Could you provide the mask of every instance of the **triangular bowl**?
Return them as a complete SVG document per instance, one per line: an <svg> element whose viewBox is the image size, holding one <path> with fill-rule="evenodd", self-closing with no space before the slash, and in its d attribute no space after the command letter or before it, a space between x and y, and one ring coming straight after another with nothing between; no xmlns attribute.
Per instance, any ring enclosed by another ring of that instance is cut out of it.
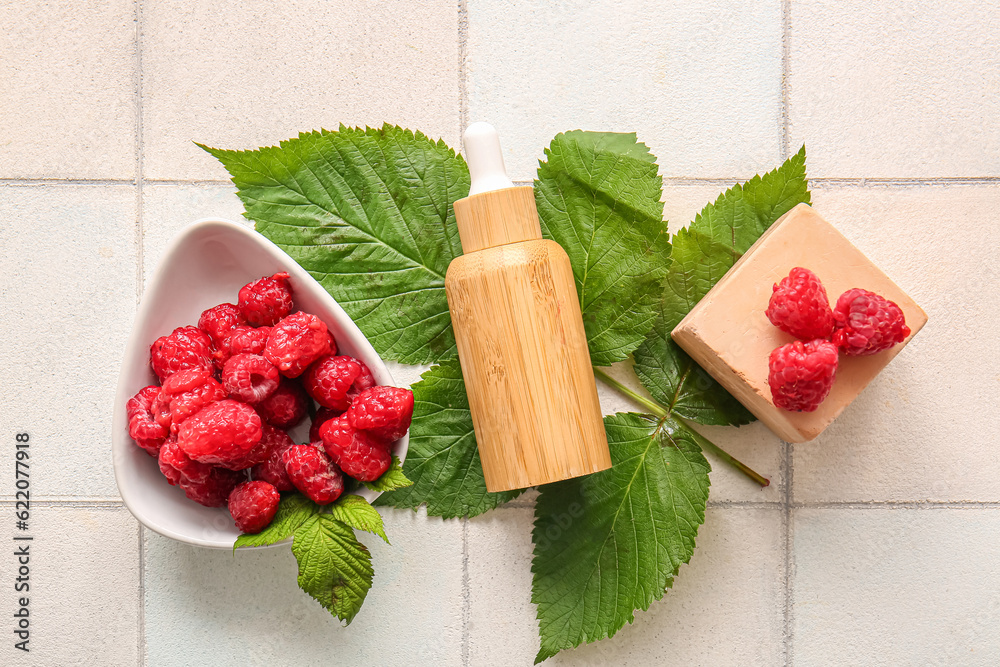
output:
<svg viewBox="0 0 1000 667"><path fill-rule="evenodd" d="M125 505L143 525L161 535L198 546L231 549L239 533L226 508L207 508L187 499L179 488L170 486L158 468L157 461L135 445L128 433L125 407L127 400L145 386L157 383L149 364L149 348L154 340L180 326L195 325L202 311L222 302L236 303L238 289L252 280L281 271L289 272L295 308L317 315L327 324L342 353L360 359L368 366L379 386L395 384L387 369L367 339L335 300L285 252L256 232L235 222L209 217L190 224L174 238L145 290L125 351L118 383L113 414L112 451L116 482ZM308 419L290 432L296 442L308 441ZM404 460L408 446L408 434L393 444L393 454ZM353 492L372 501L380 494L362 487Z"/></svg>

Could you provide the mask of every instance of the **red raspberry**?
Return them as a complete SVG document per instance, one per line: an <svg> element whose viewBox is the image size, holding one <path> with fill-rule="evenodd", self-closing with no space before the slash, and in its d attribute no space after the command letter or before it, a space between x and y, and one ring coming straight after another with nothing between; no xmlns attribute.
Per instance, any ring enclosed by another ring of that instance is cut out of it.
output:
<svg viewBox="0 0 1000 667"><path fill-rule="evenodd" d="M269 277L264 277L247 284L239 290L239 308L246 321L253 326L272 326L290 313L293 307L291 290L288 279L290 274L282 272Z"/></svg>
<svg viewBox="0 0 1000 667"><path fill-rule="evenodd" d="M343 412L325 408L320 408L314 417L310 428L309 435L311 442L317 442L321 439L320 432L321 426L329 420L340 416Z"/></svg>
<svg viewBox="0 0 1000 667"><path fill-rule="evenodd" d="M207 480L212 470L212 466L194 461L183 452L178 445L176 438L169 438L160 449L158 461L159 467L171 485L177 485L183 478L196 482L203 482Z"/></svg>
<svg viewBox="0 0 1000 667"><path fill-rule="evenodd" d="M160 392L160 388L154 384L144 388L126 402L126 410L129 434L136 444L152 456L157 456L161 446L168 435L168 429L155 420L152 410L152 404Z"/></svg>
<svg viewBox="0 0 1000 667"><path fill-rule="evenodd" d="M295 378L302 374L311 363L329 352L330 338L325 324L314 315L302 312L298 312L284 318L274 326L266 344L264 356L276 366L285 377Z"/></svg>
<svg viewBox="0 0 1000 667"><path fill-rule="evenodd" d="M251 471L251 478L255 480L262 480L271 484L280 491L290 491L296 489L287 473L283 459L284 452L295 445L294 441L283 431L275 429L280 435L276 437L276 442L270 449L268 456L264 461L254 465Z"/></svg>
<svg viewBox="0 0 1000 667"><path fill-rule="evenodd" d="M361 372L348 391L347 396L348 401L351 402L362 392L376 385L374 378L370 370L362 361L355 359L355 362L361 367Z"/></svg>
<svg viewBox="0 0 1000 667"><path fill-rule="evenodd" d="M250 481L242 483L231 492L228 498L228 508L235 521L237 528L244 533L258 533L270 524L276 514L280 499L280 495L277 489L269 483L262 481Z"/></svg>
<svg viewBox="0 0 1000 667"><path fill-rule="evenodd" d="M273 450L281 447L286 444L292 442L286 432L276 428L262 421L262 438L241 458L224 467L235 470L244 470L264 462L268 459Z"/></svg>
<svg viewBox="0 0 1000 667"><path fill-rule="evenodd" d="M389 468L391 461L388 443L380 439L371 432L355 429L349 422L348 417L344 416L327 421L320 429L323 445L330 458L348 475L360 481L375 481Z"/></svg>
<svg viewBox="0 0 1000 667"><path fill-rule="evenodd" d="M273 394L279 385L280 374L275 366L262 356L250 354L238 354L233 356L226 362L222 372L222 383L229 395L252 405L258 403Z"/></svg>
<svg viewBox="0 0 1000 667"><path fill-rule="evenodd" d="M794 267L788 276L773 286L773 291L765 314L773 325L801 340L828 339L833 331L833 317L826 291L819 279L812 271L799 267Z"/></svg>
<svg viewBox="0 0 1000 667"><path fill-rule="evenodd" d="M181 477L179 484L189 499L208 507L221 507L226 505L229 496L236 486L246 479L244 474L221 468L211 468L208 478L201 480L196 480L185 477Z"/></svg>
<svg viewBox="0 0 1000 667"><path fill-rule="evenodd" d="M151 366L161 382L177 371L192 368L201 368L214 373L212 341L208 334L195 327L187 326L175 329L170 335L158 338L151 346Z"/></svg>
<svg viewBox="0 0 1000 667"><path fill-rule="evenodd" d="M849 356L861 356L874 354L890 348L906 339L910 332L903 313L897 304L867 290L854 288L839 296L833 315L836 325L836 329L833 335L833 342Z"/></svg>
<svg viewBox="0 0 1000 667"><path fill-rule="evenodd" d="M203 311L198 321L198 328L208 334L216 349L220 349L226 339L236 326L244 324L244 319L238 307L230 303L223 303Z"/></svg>
<svg viewBox="0 0 1000 667"><path fill-rule="evenodd" d="M361 367L356 360L348 356L338 356L326 355L310 365L303 377L303 384L308 394L322 406L328 408L341 411L346 410L350 405L347 393L361 373Z"/></svg>
<svg viewBox="0 0 1000 667"><path fill-rule="evenodd" d="M402 437L410 426L414 405L413 395L411 390L389 386L377 386L368 389L358 395L345 415L353 428L367 430L388 442L392 442Z"/></svg>
<svg viewBox="0 0 1000 667"><path fill-rule="evenodd" d="M814 411L829 393L834 382L838 363L838 351L836 346L829 341L817 339L809 342L795 341L777 348L770 353L768 382L772 392L774 406L785 410L810 412Z"/></svg>
<svg viewBox="0 0 1000 667"><path fill-rule="evenodd" d="M183 422L178 433L178 445L190 458L203 463L218 465L229 468L240 463L245 456L262 438L262 425L260 417L250 406L232 399L224 399L206 407Z"/></svg>
<svg viewBox="0 0 1000 667"><path fill-rule="evenodd" d="M333 502L340 496L343 490L343 475L322 450L312 445L294 445L285 451L282 458L288 475L294 486L316 503L323 505Z"/></svg>
<svg viewBox="0 0 1000 667"><path fill-rule="evenodd" d="M267 398L260 402L255 407L263 419L274 426L285 429L290 428L302 421L308 411L309 398L299 382L282 377L276 391Z"/></svg>
<svg viewBox="0 0 1000 667"><path fill-rule="evenodd" d="M244 353L263 355L266 343L273 327L267 326L256 328L245 326L238 326L231 333L226 342L226 348L230 355L234 355Z"/></svg>
<svg viewBox="0 0 1000 667"><path fill-rule="evenodd" d="M226 397L226 391L206 370L200 368L178 371L165 380L162 388L153 403L152 410L157 421L175 436L182 422L208 405Z"/></svg>

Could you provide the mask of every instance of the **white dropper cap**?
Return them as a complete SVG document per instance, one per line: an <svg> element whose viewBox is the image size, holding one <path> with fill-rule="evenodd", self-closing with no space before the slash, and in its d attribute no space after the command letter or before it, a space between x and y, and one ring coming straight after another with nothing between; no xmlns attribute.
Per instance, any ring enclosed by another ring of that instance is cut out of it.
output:
<svg viewBox="0 0 1000 667"><path fill-rule="evenodd" d="M465 155L471 178L470 196L491 191L514 187L506 172L498 134L496 130L491 124L484 122L475 122L468 127L463 136Z"/></svg>

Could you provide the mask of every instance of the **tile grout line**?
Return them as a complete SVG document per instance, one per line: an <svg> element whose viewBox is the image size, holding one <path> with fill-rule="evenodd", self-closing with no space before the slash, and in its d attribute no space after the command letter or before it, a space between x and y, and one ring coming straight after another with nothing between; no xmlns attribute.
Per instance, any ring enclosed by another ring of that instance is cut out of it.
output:
<svg viewBox="0 0 1000 667"><path fill-rule="evenodd" d="M782 522L785 541L784 550L784 603L783 624L785 667L791 667L793 656L793 635L792 618L793 610L792 589L794 561L792 549L793 543L792 501L793 497L793 444L785 443L782 467L784 471L784 509Z"/></svg>
<svg viewBox="0 0 1000 667"><path fill-rule="evenodd" d="M460 656L462 667L470 667L470 623L471 609L468 542L468 516L462 518L462 549L463 553L462 562L462 585L463 603L461 624L462 628L461 652Z"/></svg>
<svg viewBox="0 0 1000 667"><path fill-rule="evenodd" d="M467 78L468 40L468 28L469 24L467 0L458 0L458 47L459 121L460 125L458 135L460 138L469 123L468 85ZM455 149L461 153L461 145Z"/></svg>
<svg viewBox="0 0 1000 667"><path fill-rule="evenodd" d="M136 159L135 185L136 189L136 232L137 238L136 265L136 301L138 306L143 292L144 270L143 190L144 186L143 119L143 71L142 67L143 45L142 0L135 0L135 49L136 139L135 155ZM137 621L137 664L141 667L146 666L145 599L145 528L141 522L137 522L138 560Z"/></svg>
<svg viewBox="0 0 1000 667"><path fill-rule="evenodd" d="M789 88L788 84L790 60L790 47L791 15L790 0L782 0L782 50L781 73L781 97L780 130L781 134L780 147L780 158L782 162L788 159L790 152L789 107Z"/></svg>

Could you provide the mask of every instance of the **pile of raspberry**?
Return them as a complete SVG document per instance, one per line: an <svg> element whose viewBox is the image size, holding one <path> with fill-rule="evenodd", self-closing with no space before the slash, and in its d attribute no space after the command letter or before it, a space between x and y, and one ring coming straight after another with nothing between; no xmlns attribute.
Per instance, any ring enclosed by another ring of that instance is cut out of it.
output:
<svg viewBox="0 0 1000 667"><path fill-rule="evenodd" d="M789 275L774 285L766 315L773 325L799 339L775 349L770 353L768 381L775 406L785 410L808 412L815 411L829 393L834 383L840 351L849 356L872 355L890 348L906 339L911 334L899 305L877 294L860 288L854 288L842 293L832 310L825 289L817 276L806 268L797 267L792 269Z"/></svg>
<svg viewBox="0 0 1000 667"><path fill-rule="evenodd" d="M237 304L223 303L203 312L196 326L182 326L154 341L150 349L150 364L161 384L144 387L126 403L130 437L157 461L169 484L179 486L189 499L209 507L227 506L238 528L245 533L257 533L268 525L276 513L281 493L299 491L320 505L335 502L345 488L345 475L358 481L373 482L390 468L390 445L406 433L412 418L413 394L407 389L376 385L371 372L362 361L337 353L337 344L324 322L312 314L295 310L288 274L283 272L251 282L240 289ZM288 432L311 413L312 400L320 406L312 420L308 444L296 444Z"/></svg>

